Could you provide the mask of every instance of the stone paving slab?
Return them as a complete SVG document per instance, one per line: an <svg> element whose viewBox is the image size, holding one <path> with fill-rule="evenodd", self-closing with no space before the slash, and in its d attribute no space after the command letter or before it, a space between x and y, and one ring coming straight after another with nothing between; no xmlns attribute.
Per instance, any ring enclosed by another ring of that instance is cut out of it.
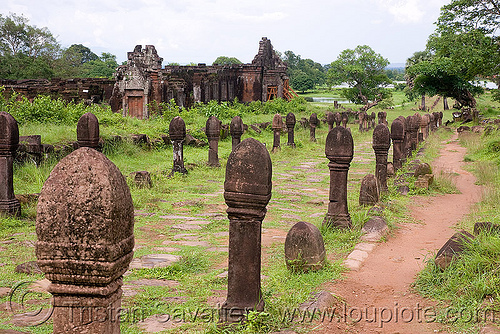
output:
<svg viewBox="0 0 500 334"><path fill-rule="evenodd" d="M134 258L129 265L129 269L157 268L167 267L180 260L182 256L170 254L149 254L138 258Z"/></svg>

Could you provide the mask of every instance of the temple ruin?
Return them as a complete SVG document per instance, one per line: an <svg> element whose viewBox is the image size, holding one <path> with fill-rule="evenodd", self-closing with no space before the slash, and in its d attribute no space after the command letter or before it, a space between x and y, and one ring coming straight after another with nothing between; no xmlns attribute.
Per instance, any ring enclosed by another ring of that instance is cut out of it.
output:
<svg viewBox="0 0 500 334"><path fill-rule="evenodd" d="M167 102L174 98L177 105L183 107L189 107L198 102L206 103L212 100L221 101L232 101L236 98L241 102L266 101L276 98L290 99L293 92L289 87L286 72L286 65L275 52L269 39L264 37L260 42L258 53L250 64L226 65L218 65L208 66L201 64L194 66L166 66L162 68L162 61L153 45L136 46L133 52L129 52L127 64L119 66L115 74L116 79L111 100L112 110L118 113L121 109L124 115L140 118L149 118L148 104L154 101L159 102Z"/></svg>

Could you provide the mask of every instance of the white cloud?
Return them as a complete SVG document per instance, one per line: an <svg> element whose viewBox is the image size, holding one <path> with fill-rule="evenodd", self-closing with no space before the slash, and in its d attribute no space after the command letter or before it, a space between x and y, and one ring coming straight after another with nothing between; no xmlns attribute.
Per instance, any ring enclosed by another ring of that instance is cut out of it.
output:
<svg viewBox="0 0 500 334"><path fill-rule="evenodd" d="M403 23L409 23L407 22L415 23L420 22L425 15L423 1L413 0L376 0L376 3L391 14L392 14L397 21Z"/></svg>

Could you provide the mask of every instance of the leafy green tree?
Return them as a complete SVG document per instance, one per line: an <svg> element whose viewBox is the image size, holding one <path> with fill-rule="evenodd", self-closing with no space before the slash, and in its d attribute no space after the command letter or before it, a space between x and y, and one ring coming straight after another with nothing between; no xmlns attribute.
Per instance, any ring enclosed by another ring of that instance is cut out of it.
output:
<svg viewBox="0 0 500 334"><path fill-rule="evenodd" d="M432 57L431 53L427 50L422 51L418 51L414 53L411 57L407 59L405 67L405 78L407 85L406 94L412 101L419 93L421 96L421 103L420 110L426 110L425 96L427 94L424 92L417 93L417 91L413 89L414 85L415 75L409 75L408 70L410 67L424 61L430 60Z"/></svg>
<svg viewBox="0 0 500 334"><path fill-rule="evenodd" d="M381 102L383 100L390 97L391 93L384 87L393 82L385 74L385 69L389 62L386 58L377 53L370 47L366 45L358 46L354 49L347 49L341 52L337 59L331 63L328 73L329 80L332 85L337 85L343 83L347 83L349 87L342 90L342 96L354 103L365 105L360 110L365 111Z"/></svg>
<svg viewBox="0 0 500 334"><path fill-rule="evenodd" d="M64 51L64 53L68 53L72 55L80 55L80 60L81 64L83 64L90 61L98 60L99 58L98 56L87 47L81 44L74 44Z"/></svg>
<svg viewBox="0 0 500 334"><path fill-rule="evenodd" d="M326 79L325 69L321 64L309 59L302 59L300 55L296 55L291 51L289 50L284 52L282 60L287 64L287 74L290 80L290 85L296 90L303 92L308 89L312 89L317 85L321 85L325 83Z"/></svg>
<svg viewBox="0 0 500 334"><path fill-rule="evenodd" d="M11 79L50 78L54 77L54 72L55 60L60 56L60 46L54 37L47 28L40 28L29 25L28 19L21 15L11 14L5 17L0 14L0 73L1 77Z"/></svg>
<svg viewBox="0 0 500 334"><path fill-rule="evenodd" d="M452 0L451 3L442 7L440 16L437 23L440 32L452 31L451 32L461 31L465 32L469 31L478 30L478 29L487 34L493 34L500 26L500 0Z"/></svg>
<svg viewBox="0 0 500 334"><path fill-rule="evenodd" d="M103 52L99 58L95 60L93 60L86 62L82 65L83 71L83 77L96 78L100 77L101 78L112 78L118 66L118 64L116 60L116 56L110 53Z"/></svg>
<svg viewBox="0 0 500 334"><path fill-rule="evenodd" d="M299 69L295 69L297 70L292 70L290 77L290 84L294 89L303 93L307 90L312 89L315 87L315 83L313 79L310 75L308 75Z"/></svg>
<svg viewBox="0 0 500 334"><path fill-rule="evenodd" d="M431 96L436 95L453 98L459 103L460 107L464 106L473 107L476 105L474 95L482 92L482 88L472 85L464 76L460 68L451 58L443 57L435 57L430 60L425 60L408 67L407 74L413 77L413 85L412 90L417 94L425 95L426 94Z"/></svg>
<svg viewBox="0 0 500 334"><path fill-rule="evenodd" d="M213 63L212 65L233 65L242 64L242 62L236 58L235 57L219 56Z"/></svg>

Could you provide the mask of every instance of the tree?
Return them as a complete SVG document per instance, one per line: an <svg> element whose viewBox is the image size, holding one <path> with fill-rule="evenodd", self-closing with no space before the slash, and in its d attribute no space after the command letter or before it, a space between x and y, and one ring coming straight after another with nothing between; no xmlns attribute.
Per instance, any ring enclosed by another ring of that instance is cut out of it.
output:
<svg viewBox="0 0 500 334"><path fill-rule="evenodd" d="M87 47L81 44L74 44L64 51L64 53L69 53L75 55L80 55L80 63L83 64L90 61L98 60L99 58L98 56Z"/></svg>
<svg viewBox="0 0 500 334"><path fill-rule="evenodd" d="M342 90L342 95L352 102L365 105L360 110L365 111L376 105L384 99L390 97L391 93L383 87L391 83L385 72L385 67L389 64L388 60L377 53L367 45L357 46L354 50L348 49L341 52L337 59L331 63L328 73L329 80L332 85L347 83L349 87Z"/></svg>
<svg viewBox="0 0 500 334"><path fill-rule="evenodd" d="M442 7L440 16L437 23L440 32L453 31L453 32L460 31L466 32L476 30L478 29L487 34L494 34L500 26L500 0L452 0L451 3Z"/></svg>
<svg viewBox="0 0 500 334"><path fill-rule="evenodd" d="M421 103L420 110L426 110L425 99L426 92L420 92L418 93L413 89L414 85L415 76L409 75L408 69L412 66L424 61L430 60L432 56L428 50L418 51L414 53L411 57L407 59L405 67L405 77L407 84L407 89L406 94L409 98L413 100L416 94L421 94Z"/></svg>
<svg viewBox="0 0 500 334"><path fill-rule="evenodd" d="M87 62L82 65L83 71L83 77L96 78L98 77L103 78L112 78L118 66L115 55L109 53L103 52L100 57L96 60L92 60Z"/></svg>
<svg viewBox="0 0 500 334"><path fill-rule="evenodd" d="M320 85L324 84L326 79L325 70L321 64L309 59L302 59L300 56L289 50L284 52L282 60L287 64L287 74L290 80L290 85L296 90L303 92L308 89L313 89L316 85Z"/></svg>
<svg viewBox="0 0 500 334"><path fill-rule="evenodd" d="M413 85L412 90L417 94L437 95L454 98L461 106L475 107L476 103L474 95L482 92L482 88L472 85L463 75L459 66L456 66L452 59L445 57L435 57L430 60L425 60L408 67L407 74L413 77Z"/></svg>
<svg viewBox="0 0 500 334"><path fill-rule="evenodd" d="M52 78L54 74L55 61L60 55L60 46L54 37L47 28L39 28L28 24L28 19L21 15L11 14L6 17L0 15L0 74L2 78L17 79L46 78Z"/></svg>
<svg viewBox="0 0 500 334"><path fill-rule="evenodd" d="M500 64L500 38L497 34L500 27L500 0L452 0L450 4L443 6L437 24L436 32L429 38L428 47L438 56L450 57L456 64L461 66L466 79L473 80L477 77L490 78L495 78L496 84L500 84L499 68ZM500 92L497 88L497 99L500 99Z"/></svg>
<svg viewBox="0 0 500 334"><path fill-rule="evenodd" d="M294 70L290 73L294 73L290 76L290 84L294 89L303 93L307 90L312 89L315 87L315 83L311 76L308 75L302 71L298 69Z"/></svg>
<svg viewBox="0 0 500 334"><path fill-rule="evenodd" d="M229 65L242 64L242 62L236 58L234 57L219 56L213 63L212 65Z"/></svg>

